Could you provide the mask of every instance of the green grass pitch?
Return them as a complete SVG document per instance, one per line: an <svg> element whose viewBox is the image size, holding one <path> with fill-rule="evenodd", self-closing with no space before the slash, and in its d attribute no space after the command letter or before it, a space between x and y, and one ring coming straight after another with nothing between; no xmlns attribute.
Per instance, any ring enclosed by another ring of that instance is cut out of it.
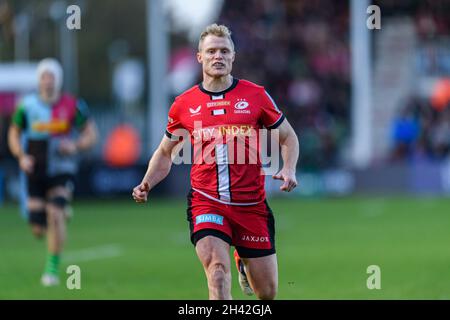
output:
<svg viewBox="0 0 450 320"><path fill-rule="evenodd" d="M276 220L276 240L279 263L279 288L278 299L450 299L450 199L394 197L384 198L351 197L338 199L301 199L287 198L269 199ZM68 226L68 241L62 264L62 285L56 288L42 288L39 282L45 259L45 242L33 238L25 221L20 218L17 206L10 204L0 207L0 299L207 299L207 289L203 270L189 241L184 200L150 198L147 205L138 205L129 200L75 201L74 206L75 216ZM65 270L71 263L81 267L81 290L68 290L65 285L67 277ZM366 285L369 265L378 265L381 269L381 290L369 290ZM237 271L232 266L232 294L234 299L255 299L242 295L237 282Z"/></svg>

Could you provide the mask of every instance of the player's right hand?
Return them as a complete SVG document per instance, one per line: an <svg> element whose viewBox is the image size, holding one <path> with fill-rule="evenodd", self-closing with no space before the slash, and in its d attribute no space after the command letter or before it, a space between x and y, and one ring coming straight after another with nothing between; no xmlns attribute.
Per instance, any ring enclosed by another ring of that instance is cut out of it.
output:
<svg viewBox="0 0 450 320"><path fill-rule="evenodd" d="M135 187L132 194L134 200L138 203L145 203L147 200L148 194L150 190L150 186L148 182L142 182L142 183Z"/></svg>
<svg viewBox="0 0 450 320"><path fill-rule="evenodd" d="M33 173L34 169L34 165L35 161L33 156L25 154L19 157L19 165L22 171L23 170L26 174L30 174Z"/></svg>

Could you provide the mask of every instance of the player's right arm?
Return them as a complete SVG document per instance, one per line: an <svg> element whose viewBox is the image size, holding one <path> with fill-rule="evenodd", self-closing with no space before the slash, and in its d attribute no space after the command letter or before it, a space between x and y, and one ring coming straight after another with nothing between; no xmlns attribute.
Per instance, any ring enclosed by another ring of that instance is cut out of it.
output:
<svg viewBox="0 0 450 320"><path fill-rule="evenodd" d="M181 106L180 101L177 97L169 110L168 121L166 128L166 132L159 146L153 155L149 162L148 168L146 173L140 184L133 189L133 197L136 202L141 203L146 202L148 194L153 188L169 174L172 164L172 160L179 151L182 146L188 139L188 135L180 120L179 107Z"/></svg>
<svg viewBox="0 0 450 320"><path fill-rule="evenodd" d="M8 145L13 156L18 160L20 168L26 173L29 174L33 172L34 166L34 158L30 155L26 154L22 147L21 139L21 135L22 129L26 127L25 112L23 106L19 106L13 116L11 124L8 131Z"/></svg>
<svg viewBox="0 0 450 320"><path fill-rule="evenodd" d="M182 142L173 140L165 136L164 136L159 146L150 160L147 171L141 183L133 189L133 198L138 203L142 203L146 202L149 191L161 181L169 174L172 164L172 155L180 149L176 148L178 144L182 145Z"/></svg>

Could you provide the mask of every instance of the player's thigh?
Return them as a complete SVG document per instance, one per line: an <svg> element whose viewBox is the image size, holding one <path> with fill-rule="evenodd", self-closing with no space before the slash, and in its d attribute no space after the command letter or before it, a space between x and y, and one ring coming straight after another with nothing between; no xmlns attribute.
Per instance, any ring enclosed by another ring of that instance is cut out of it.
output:
<svg viewBox="0 0 450 320"><path fill-rule="evenodd" d="M37 197L28 197L27 201L28 221L31 227L32 232L35 236L39 238L43 236L45 232L47 225L47 215L45 207L45 199Z"/></svg>
<svg viewBox="0 0 450 320"><path fill-rule="evenodd" d="M225 273L230 273L230 244L223 240L214 236L210 235L202 238L198 240L195 247L197 255L202 264L207 272L212 268L217 267L222 268Z"/></svg>
<svg viewBox="0 0 450 320"><path fill-rule="evenodd" d="M47 199L50 199L56 197L62 197L66 198L67 201L70 201L72 198L72 193L69 189L64 186L55 186L51 188L50 188L47 193Z"/></svg>
<svg viewBox="0 0 450 320"><path fill-rule="evenodd" d="M276 293L278 286L278 270L277 257L275 253L270 255L261 257L253 258L242 258L245 268L246 274L256 294L264 297L269 299L274 297Z"/></svg>
<svg viewBox="0 0 450 320"><path fill-rule="evenodd" d="M45 199L40 197L35 197L29 196L27 200L27 208L29 212L31 212L45 210Z"/></svg>
<svg viewBox="0 0 450 320"><path fill-rule="evenodd" d="M64 209L68 205L72 199L73 193L73 177L69 175L62 175L60 176L52 177L49 182L49 186L47 192L47 200L48 204L55 207L60 209Z"/></svg>
<svg viewBox="0 0 450 320"><path fill-rule="evenodd" d="M46 184L44 179L35 178L31 178L27 177L27 191L26 189L27 196L27 208L29 212L36 212L40 211L45 210L45 202Z"/></svg>
<svg viewBox="0 0 450 320"><path fill-rule="evenodd" d="M63 185L54 185L48 189L47 196L47 201L46 206L49 224L53 226L64 225L65 220L67 217L66 213L71 201L72 193L70 189Z"/></svg>

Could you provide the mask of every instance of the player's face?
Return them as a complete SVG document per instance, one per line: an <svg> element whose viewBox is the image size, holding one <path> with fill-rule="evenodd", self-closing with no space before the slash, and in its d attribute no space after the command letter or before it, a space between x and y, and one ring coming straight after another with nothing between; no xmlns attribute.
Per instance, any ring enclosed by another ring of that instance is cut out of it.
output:
<svg viewBox="0 0 450 320"><path fill-rule="evenodd" d="M202 64L203 72L212 77L217 78L225 76L231 73L232 65L234 61L235 55L232 45L229 39L225 37L220 37L212 35L208 35L203 40L200 52L197 53L198 62Z"/></svg>
<svg viewBox="0 0 450 320"><path fill-rule="evenodd" d="M40 91L43 97L46 98L54 96L55 86L55 79L53 74L52 73L45 71L47 72L43 72L39 80L39 85Z"/></svg>

